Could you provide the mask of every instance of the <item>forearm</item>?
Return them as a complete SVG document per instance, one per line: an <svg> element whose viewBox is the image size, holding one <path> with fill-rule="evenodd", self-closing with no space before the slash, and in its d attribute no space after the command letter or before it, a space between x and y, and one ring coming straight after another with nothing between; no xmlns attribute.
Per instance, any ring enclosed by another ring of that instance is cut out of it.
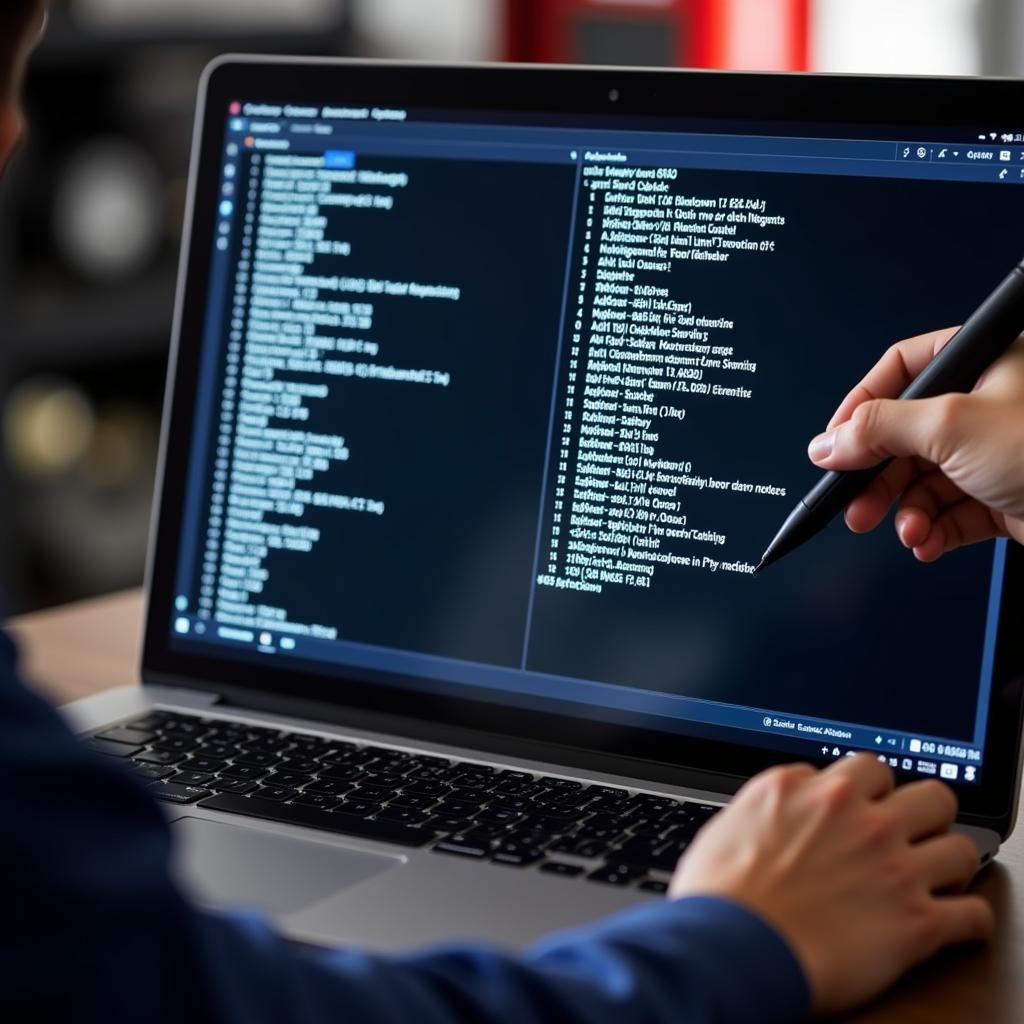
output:
<svg viewBox="0 0 1024 1024"><path fill-rule="evenodd" d="M378 1024L508 1024L622 1024L697 1024L799 1021L809 1013L808 987L793 956L774 931L741 908L719 900L691 899L674 903L653 903L599 924L545 940L521 957L483 947L444 948L398 957L382 957L346 950L330 951L296 947L284 942L257 919L203 917L203 969L217 979L206 987L217 1002L217 1019L255 1023L287 1021L309 1024L340 1020Z"/></svg>
<svg viewBox="0 0 1024 1024"><path fill-rule="evenodd" d="M790 951L770 928L737 907L712 899L650 904L616 919L543 942L520 958L478 946L398 957L377 957L349 951L320 951L287 943L259 918L223 917L197 911L181 896L169 875L170 836L164 818L141 786L113 762L90 752L72 737L55 712L17 682L7 641L0 635L0 810L7 832L0 846L0 871L8 883L0 975L5 1007L31 1008L37 1019L75 1021L135 1019L142 1012L151 1023L206 1020L255 1024L318 1024L343 1020L350 1024L484 1024L664 1022L768 1021L799 1019L807 1010L807 987Z"/></svg>

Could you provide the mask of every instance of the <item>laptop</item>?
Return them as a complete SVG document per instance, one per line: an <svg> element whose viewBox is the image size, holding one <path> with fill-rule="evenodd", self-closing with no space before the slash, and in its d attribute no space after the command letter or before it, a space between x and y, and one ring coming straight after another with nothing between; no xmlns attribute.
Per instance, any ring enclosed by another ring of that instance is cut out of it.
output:
<svg viewBox="0 0 1024 1024"><path fill-rule="evenodd" d="M214 62L200 90L150 566L141 687L120 687L68 709L87 742L143 779L172 822L182 883L207 905L262 907L295 939L387 949L465 937L515 945L663 894L677 858L747 777L794 759L822 766L862 750L887 762L902 782L938 777L958 792L960 821L988 862L1014 825L1021 769L1022 550L999 540L956 551L932 565L916 564L887 527L857 538L840 523L756 579L751 571L781 521L817 476L804 451L845 393L895 339L960 322L1019 257L1024 208L1024 86L1012 81L750 75L641 70L419 65L236 56Z"/></svg>

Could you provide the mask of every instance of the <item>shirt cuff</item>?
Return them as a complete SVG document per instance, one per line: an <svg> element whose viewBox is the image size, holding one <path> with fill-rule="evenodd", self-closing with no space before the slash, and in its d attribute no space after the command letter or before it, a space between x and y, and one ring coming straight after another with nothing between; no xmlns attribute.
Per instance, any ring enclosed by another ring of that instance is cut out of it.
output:
<svg viewBox="0 0 1024 1024"><path fill-rule="evenodd" d="M626 948L645 962L647 977L664 973L657 968L664 963L665 973L681 987L680 1004L703 1003L709 1020L743 1024L786 1024L807 1019L811 1011L811 990L805 974L789 944L763 917L733 901L715 896L697 896L645 904L605 920L587 930L589 940ZM559 940L546 940L535 950L541 953Z"/></svg>

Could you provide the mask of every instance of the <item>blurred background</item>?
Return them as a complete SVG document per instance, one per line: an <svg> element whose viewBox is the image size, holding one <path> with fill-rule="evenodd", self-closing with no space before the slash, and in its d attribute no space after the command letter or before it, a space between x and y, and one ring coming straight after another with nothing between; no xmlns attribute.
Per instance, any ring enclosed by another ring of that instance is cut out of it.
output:
<svg viewBox="0 0 1024 1024"><path fill-rule="evenodd" d="M27 89L32 136L0 192L0 492L3 496L0 575L11 612L28 610L137 584L142 579L196 83L205 62L226 50L466 60L512 60L768 69L947 74L1017 74L1024 71L1024 0L55 0L46 39L34 60Z"/></svg>

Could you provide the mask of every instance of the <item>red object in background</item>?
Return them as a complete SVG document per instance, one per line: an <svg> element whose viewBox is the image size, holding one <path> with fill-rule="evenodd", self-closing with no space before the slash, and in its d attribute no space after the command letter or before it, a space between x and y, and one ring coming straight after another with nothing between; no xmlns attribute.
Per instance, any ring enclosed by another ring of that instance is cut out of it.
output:
<svg viewBox="0 0 1024 1024"><path fill-rule="evenodd" d="M807 70L810 0L506 0L507 59L527 62L617 64L772 70Z"/></svg>

